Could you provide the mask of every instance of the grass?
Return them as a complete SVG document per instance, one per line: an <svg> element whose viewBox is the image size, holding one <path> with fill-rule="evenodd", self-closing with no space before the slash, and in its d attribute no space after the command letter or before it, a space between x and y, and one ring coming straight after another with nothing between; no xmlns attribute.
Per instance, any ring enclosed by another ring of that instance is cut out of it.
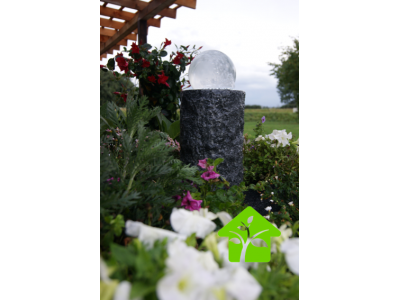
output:
<svg viewBox="0 0 400 300"><path fill-rule="evenodd" d="M253 130L256 126L264 115L266 119L262 126L263 130L263 135L272 133L273 129L280 130L286 129L287 134L288 133L292 132L293 139L296 140L299 136L299 128L298 115L293 113L291 108L287 109L245 109L245 117L244 134L247 133L250 138L256 138L255 133Z"/></svg>
<svg viewBox="0 0 400 300"><path fill-rule="evenodd" d="M262 135L271 134L274 129L279 130L280 130L286 129L287 134L288 133L292 132L292 136L293 136L292 140L296 140L299 136L299 124L286 122L267 122L267 121L262 125L263 131ZM248 133L249 138L255 138L255 133L253 130L258 122L245 122L244 127L244 134Z"/></svg>

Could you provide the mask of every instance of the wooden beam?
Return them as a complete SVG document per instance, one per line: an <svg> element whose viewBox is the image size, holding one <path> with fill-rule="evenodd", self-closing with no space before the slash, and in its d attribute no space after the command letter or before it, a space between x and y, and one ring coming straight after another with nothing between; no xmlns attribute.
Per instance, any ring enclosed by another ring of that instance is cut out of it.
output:
<svg viewBox="0 0 400 300"><path fill-rule="evenodd" d="M102 35L112 37L116 35L119 31L109 29L101 28L100 29L100 35ZM126 39L135 40L137 39L137 35L135 34L127 34L127 35L122 38L122 39ZM117 43L113 44L116 45Z"/></svg>
<svg viewBox="0 0 400 300"><path fill-rule="evenodd" d="M117 29L121 29L125 24L125 23L115 21L102 18L100 18L100 26L108 27ZM147 21L147 25L160 28L160 26L161 20L152 18L148 20Z"/></svg>
<svg viewBox="0 0 400 300"><path fill-rule="evenodd" d="M120 41L116 44L119 45L128 47L128 40L126 39L124 39ZM106 42L110 37L108 36L100 35L100 42L105 44Z"/></svg>
<svg viewBox="0 0 400 300"><path fill-rule="evenodd" d="M132 13L118 10L107 7L100 6L100 15L102 15L120 19L127 21L131 20L138 13ZM170 9L163 9L165 10L161 10L158 14L164 17L174 18L175 20L176 16L176 10ZM145 4L145 7L147 7L147 3L140 1L140 2ZM138 11L138 12L142 10L142 9Z"/></svg>
<svg viewBox="0 0 400 300"><path fill-rule="evenodd" d="M127 36L131 34L131 32L138 28L138 20L147 20L154 17L156 15L162 10L171 5L175 0L153 0L147 5L145 9L142 10L135 14L135 17L125 23L125 25L107 41L105 47L101 49L100 54L102 54L106 52L118 43L122 39L127 38Z"/></svg>
<svg viewBox="0 0 400 300"><path fill-rule="evenodd" d="M175 3L175 4L186 7L194 9L196 8L196 0L176 0Z"/></svg>

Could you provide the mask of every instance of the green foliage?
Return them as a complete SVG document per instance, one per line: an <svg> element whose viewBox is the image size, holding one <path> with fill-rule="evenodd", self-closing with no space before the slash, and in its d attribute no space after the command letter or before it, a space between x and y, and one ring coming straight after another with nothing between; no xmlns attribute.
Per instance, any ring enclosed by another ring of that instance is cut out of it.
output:
<svg viewBox="0 0 400 300"><path fill-rule="evenodd" d="M271 253L271 261L268 263L259 263L256 269L251 269L250 272L263 287L259 300L292 300L299 299L299 276L295 275L288 271L285 261L284 254L277 252L279 253Z"/></svg>
<svg viewBox="0 0 400 300"><path fill-rule="evenodd" d="M129 93L138 94L138 88L134 86L134 85L129 78L123 78L117 79L113 74L113 72L108 72L100 71L100 105L103 105L109 101L114 102L119 106L125 106L125 102L124 102L122 97L113 94L114 92Z"/></svg>
<svg viewBox="0 0 400 300"><path fill-rule="evenodd" d="M259 142L247 140L244 146L244 180L249 187L263 194L262 200L266 203L275 205L279 207L279 213L270 214L270 221L274 221L278 225L285 221L296 222L299 218L299 157L296 142L291 142L287 147L273 147L266 141L260 140Z"/></svg>
<svg viewBox="0 0 400 300"><path fill-rule="evenodd" d="M158 241L155 242L153 248L146 247L137 239L135 239L125 247L115 244L111 244L111 263L114 271L110 277L117 280L122 281L126 280L132 283L130 298L131 299L142 297L147 300L157 300L156 291L157 282L164 276L165 261L168 256L165 245L166 245L166 239L162 242Z"/></svg>
<svg viewBox="0 0 400 300"><path fill-rule="evenodd" d="M109 102L101 107L101 121L100 138L101 142L100 191L100 197L101 211L103 216L114 214L122 214L125 219L137 220L152 225L163 227L167 226L170 213L174 204L172 197L177 194L183 189L187 189L191 187L188 181L198 183L202 182L195 176L197 168L183 165L181 161L174 158L173 154L174 148L167 145L168 137L164 132L152 131L145 126L150 119L154 117L160 112L160 108L148 109L148 101L145 96L138 99L127 98L126 116L115 103Z"/></svg>
<svg viewBox="0 0 400 300"><path fill-rule="evenodd" d="M278 86L277 86L279 94L280 94L281 102L286 103L293 101L297 104L297 107L299 107L299 39L293 39L294 44L293 48L289 47L285 49L280 57L281 64L269 63L273 68L271 74L275 76L278 80Z"/></svg>

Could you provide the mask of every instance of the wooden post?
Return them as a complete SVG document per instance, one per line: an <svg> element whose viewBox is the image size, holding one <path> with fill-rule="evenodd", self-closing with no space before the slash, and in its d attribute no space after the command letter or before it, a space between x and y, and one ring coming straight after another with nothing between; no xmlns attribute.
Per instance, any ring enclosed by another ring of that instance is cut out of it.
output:
<svg viewBox="0 0 400 300"><path fill-rule="evenodd" d="M147 42L147 20L142 20L141 18L138 22L138 44L141 45L146 44ZM143 95L143 88L139 81L139 93L142 97Z"/></svg>

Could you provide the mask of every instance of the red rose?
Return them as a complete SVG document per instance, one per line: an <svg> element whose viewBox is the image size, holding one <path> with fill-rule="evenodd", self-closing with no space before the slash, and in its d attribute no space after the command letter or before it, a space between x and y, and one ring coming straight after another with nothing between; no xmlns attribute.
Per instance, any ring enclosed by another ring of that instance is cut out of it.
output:
<svg viewBox="0 0 400 300"><path fill-rule="evenodd" d="M137 63L141 61L143 59L140 58L138 59L134 59L134 62Z"/></svg>
<svg viewBox="0 0 400 300"><path fill-rule="evenodd" d="M128 63L125 58L124 58L121 53L121 56L118 55L116 58L116 62L118 63L118 67L123 71L126 73L128 73L129 72Z"/></svg>
<svg viewBox="0 0 400 300"><path fill-rule="evenodd" d="M135 42L134 41L131 47L133 48L131 49L132 53L140 53L139 47L137 46Z"/></svg>
<svg viewBox="0 0 400 300"><path fill-rule="evenodd" d="M159 76L158 74L158 84L164 84L168 87L170 87L168 83L166 83L166 80L170 77L166 76L165 75L163 70L162 72Z"/></svg>
<svg viewBox="0 0 400 300"><path fill-rule="evenodd" d="M171 40L169 40L166 38L164 43L164 47L162 48L164 48L169 45L171 45Z"/></svg>
<svg viewBox="0 0 400 300"><path fill-rule="evenodd" d="M156 81L156 80L155 76L151 75L153 76L148 76L147 78L150 82L155 83Z"/></svg>
<svg viewBox="0 0 400 300"><path fill-rule="evenodd" d="M145 68L150 67L150 62L149 61L143 60L142 67Z"/></svg>

